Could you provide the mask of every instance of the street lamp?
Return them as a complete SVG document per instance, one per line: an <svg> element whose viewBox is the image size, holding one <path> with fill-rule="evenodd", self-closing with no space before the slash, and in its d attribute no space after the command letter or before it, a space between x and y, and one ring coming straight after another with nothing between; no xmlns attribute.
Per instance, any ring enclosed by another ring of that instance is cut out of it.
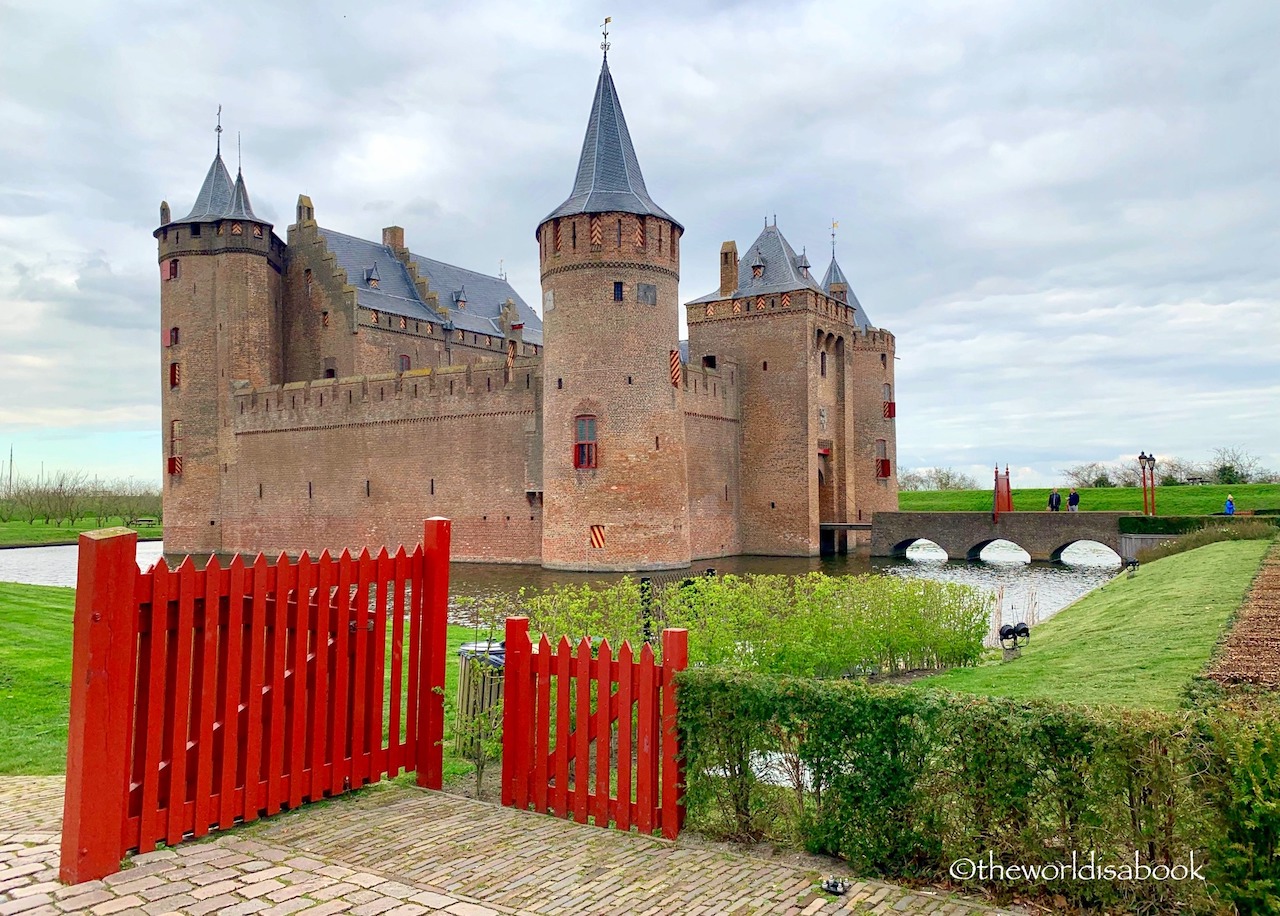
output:
<svg viewBox="0 0 1280 916"><path fill-rule="evenodd" d="M1155 488L1155 481L1154 470L1156 463L1156 458L1154 454L1148 455L1144 451L1139 453L1138 460L1142 481L1144 505L1144 515L1152 516L1156 515Z"/></svg>

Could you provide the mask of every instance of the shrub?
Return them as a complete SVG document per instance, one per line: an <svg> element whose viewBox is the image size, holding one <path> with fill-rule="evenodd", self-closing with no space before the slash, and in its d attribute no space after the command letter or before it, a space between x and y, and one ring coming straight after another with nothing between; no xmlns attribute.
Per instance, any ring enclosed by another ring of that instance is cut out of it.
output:
<svg viewBox="0 0 1280 916"><path fill-rule="evenodd" d="M1187 865L1192 851L1210 882L1087 881L1049 875L1035 881L987 883L986 890L1061 894L1077 905L1157 911L1204 911L1232 904L1241 912L1274 912L1280 899L1280 717L1271 706L1261 710L1215 709L1174 714L1098 709L1044 702L1026 703L843 681L781 678L738 671L691 669L680 676L680 723L686 767L689 823L711 833L800 843L812 851L841 856L866 873L946 880L952 861L990 856L1004 865L1046 866L1096 851L1097 865L1133 864L1135 854L1147 865Z"/></svg>
<svg viewBox="0 0 1280 916"><path fill-rule="evenodd" d="M1241 521L1223 525L1203 528L1169 541L1138 551L1137 558L1141 564L1222 541L1241 540L1269 539L1277 536L1277 528L1268 522Z"/></svg>
<svg viewBox="0 0 1280 916"><path fill-rule="evenodd" d="M830 577L816 573L805 576L698 577L648 595L640 583L628 578L608 587L562 586L523 600L533 629L553 635L605 637L616 647L625 639L635 644L664 626L689 629L690 663L794 675L827 677L857 674L885 673L973 664L980 658L991 609L991 596L969 586L884 576Z"/></svg>

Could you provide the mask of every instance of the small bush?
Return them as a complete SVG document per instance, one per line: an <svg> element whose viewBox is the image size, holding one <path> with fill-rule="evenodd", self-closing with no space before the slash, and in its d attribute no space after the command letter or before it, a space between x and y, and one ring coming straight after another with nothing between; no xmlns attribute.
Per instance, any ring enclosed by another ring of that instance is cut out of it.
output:
<svg viewBox="0 0 1280 916"><path fill-rule="evenodd" d="M1196 530L1175 539L1138 552L1137 557L1140 563L1145 563L1221 541L1270 539L1277 536L1277 528L1268 522L1241 521Z"/></svg>

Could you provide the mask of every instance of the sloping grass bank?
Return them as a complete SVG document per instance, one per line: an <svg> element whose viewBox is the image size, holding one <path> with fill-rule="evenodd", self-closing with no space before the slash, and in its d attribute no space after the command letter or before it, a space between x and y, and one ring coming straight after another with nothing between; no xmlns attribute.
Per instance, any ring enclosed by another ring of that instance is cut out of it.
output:
<svg viewBox="0 0 1280 916"><path fill-rule="evenodd" d="M1167 710L1175 709L1188 682L1203 669L1232 614L1238 608L1270 544L1268 540L1220 542L1143 565L1133 579L1123 574L1034 629L1031 642L1017 661L1006 663L994 661L975 668L952 670L917 682L960 692L1020 699L1042 698L1059 701Z"/></svg>
<svg viewBox="0 0 1280 916"><path fill-rule="evenodd" d="M0 775L54 775L65 771L74 601L75 589L0 583ZM452 733L458 689L457 647L476 638L474 629L450 625L445 671L445 778L469 772L471 765L453 755Z"/></svg>
<svg viewBox="0 0 1280 916"><path fill-rule="evenodd" d="M1197 515L1221 513L1227 494L1233 495L1237 511L1280 507L1280 484L1251 484L1243 485L1161 486L1156 491L1157 510L1160 515ZM903 511L992 511L992 488L977 490L900 492L899 507ZM1143 511L1142 490L1136 487L1081 488L1081 511ZM1014 506L1019 511L1038 511L1046 509L1050 489L1046 488L1013 489ZM1064 510L1069 487L1059 487Z"/></svg>

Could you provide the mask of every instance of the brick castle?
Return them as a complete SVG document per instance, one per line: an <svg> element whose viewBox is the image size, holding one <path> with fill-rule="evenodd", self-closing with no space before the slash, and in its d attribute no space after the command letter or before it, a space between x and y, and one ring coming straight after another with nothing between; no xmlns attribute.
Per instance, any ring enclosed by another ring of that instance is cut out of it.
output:
<svg viewBox="0 0 1280 916"><path fill-rule="evenodd" d="M654 202L646 188L606 60L598 80L572 194L536 228L542 279L542 317L504 280L414 254L401 227L388 227L372 242L320 226L311 199L301 196L285 241L254 213L242 173L232 179L218 151L190 213L176 221L161 203L162 404L166 549L179 553L319 550L417 541L423 517L453 518L454 556L460 560L540 564L561 569L636 570L686 567L694 560L737 554L809 555L846 546L846 533L820 524L869 521L872 511L897 509L893 334L872 327L834 257L820 283L774 224L742 252L730 241L719 251L720 288L686 304L689 340L678 340L680 224Z"/></svg>

